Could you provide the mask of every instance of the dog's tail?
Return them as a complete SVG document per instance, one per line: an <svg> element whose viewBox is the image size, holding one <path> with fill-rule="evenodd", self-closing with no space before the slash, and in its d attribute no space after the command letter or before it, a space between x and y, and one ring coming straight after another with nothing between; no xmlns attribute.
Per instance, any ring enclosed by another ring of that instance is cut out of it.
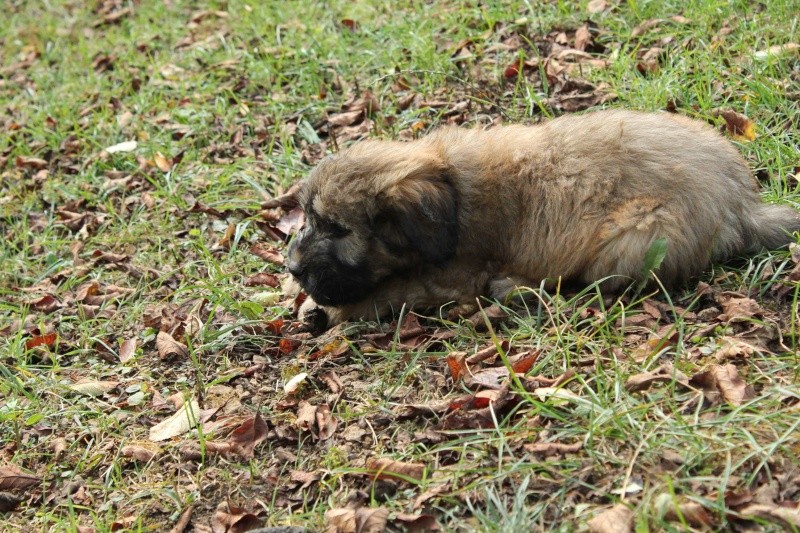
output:
<svg viewBox="0 0 800 533"><path fill-rule="evenodd" d="M755 252L765 249L774 250L795 241L794 232L800 232L800 213L791 207L779 205L767 204L757 204L751 213L743 214L747 225L745 229L746 235L746 245L749 252Z"/></svg>

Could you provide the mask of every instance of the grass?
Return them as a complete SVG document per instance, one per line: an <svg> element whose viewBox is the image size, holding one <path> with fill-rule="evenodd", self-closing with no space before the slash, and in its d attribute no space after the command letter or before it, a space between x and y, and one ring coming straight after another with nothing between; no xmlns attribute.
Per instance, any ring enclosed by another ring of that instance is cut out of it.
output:
<svg viewBox="0 0 800 533"><path fill-rule="evenodd" d="M545 61L562 31L572 45L575 29L587 23L594 43L587 50L606 66L575 65L569 75L616 94L604 107L665 110L713 121L716 109L733 109L755 121L756 140L736 143L758 176L766 199L800 207L798 176L798 51L757 56L771 46L800 42L797 2L627 1L590 14L586 2L208 2L100 1L9 2L0 31L2 130L0 140L0 489L0 528L48 531L167 531L190 506L192 531L208 531L212 520L239 515L217 508L227 502L257 515L264 524L324 529L330 508L388 508L388 528L403 529L398 513L428 513L447 531L588 530L590 521L617 503L631 510L635 530L733 529L746 522L766 530L798 529L798 284L789 277L795 264L787 251L768 252L711 270L701 281L709 286L635 297L535 290L525 305L502 306L509 317L486 330L480 322L430 317L421 323L433 340L404 344L399 326L362 324L290 345L270 324L291 312L273 288L245 285L254 273L283 271L249 252L253 243L270 240L261 201L278 195L308 172L319 153L336 149L326 121L351 97L370 91L381 104L365 136L410 138L444 123L533 122L563 113ZM504 409L467 411L466 419L489 418L484 427L437 430L454 419L434 405L474 394L463 382L453 382L445 358L454 352L472 353L493 343L501 348L495 368L530 350L540 355L525 375L511 381ZM667 379L640 392L629 392L626 380L668 362L688 377L729 361L755 393L736 405L714 398L713 391ZM209 417L202 431L172 437L151 460L132 457L125 446L147 444L150 428L176 411L169 398L197 398ZM207 446L258 411L267 425L252 457L214 454ZM295 425L301 400L329 407L339 427L327 440ZM364 466L370 456L426 465L422 478L374 479ZM759 312L730 323L716 318L728 293L755 298ZM186 357L161 359L155 344L158 329L169 330L189 348ZM537 443L582 444L577 452L543 455L525 446ZM569 373L566 399L533 383ZM295 397L283 393L284 382L301 371L310 374ZM642 73L642 54L658 46L656 68ZM7 476L9 464L36 478L30 484ZM514 76L507 67L538 58L538 66ZM368 342L375 331L394 331L395 342ZM131 359L120 360L122 340L137 340ZM110 154L103 149L134 139L136 149ZM428 412L402 415L410 404L431 406ZM102 389L94 395L75 390L84 381ZM54 343L30 344L52 331L58 334ZM340 392L323 377L332 371L342 383ZM190 442L202 443L200 455L185 453ZM402 101L412 91L420 96L407 108ZM775 518L794 504L794 518ZM93 280L98 294L84 294Z"/></svg>

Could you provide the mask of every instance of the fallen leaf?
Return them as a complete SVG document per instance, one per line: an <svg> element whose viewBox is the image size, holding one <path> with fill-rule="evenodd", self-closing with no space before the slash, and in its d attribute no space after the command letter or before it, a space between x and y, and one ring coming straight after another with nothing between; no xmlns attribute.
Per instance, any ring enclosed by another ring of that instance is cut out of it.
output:
<svg viewBox="0 0 800 533"><path fill-rule="evenodd" d="M279 219L275 226L280 231L286 235L293 235L302 228L305 222L305 218L304 211L299 207L295 207Z"/></svg>
<svg viewBox="0 0 800 533"><path fill-rule="evenodd" d="M733 110L721 109L712 111L712 116L716 117L721 116L725 121L727 133L735 140L740 141L753 141L757 136L754 122L744 115Z"/></svg>
<svg viewBox="0 0 800 533"><path fill-rule="evenodd" d="M26 473L11 463L0 466L0 490L24 490L38 484L42 481L40 477Z"/></svg>
<svg viewBox="0 0 800 533"><path fill-rule="evenodd" d="M330 408L327 404L321 404L317 409L315 414L317 429L318 427L318 436L320 440L327 440L335 434L338 423L336 419L332 415Z"/></svg>
<svg viewBox="0 0 800 533"><path fill-rule="evenodd" d="M70 389L80 394L92 397L97 397L109 392L119 386L119 381L104 381L90 380L86 379L78 382L70 386Z"/></svg>
<svg viewBox="0 0 800 533"><path fill-rule="evenodd" d="M48 294L34 301L30 302L30 307L35 310L46 313L49 313L59 308L61 304L53 295Z"/></svg>
<svg viewBox="0 0 800 533"><path fill-rule="evenodd" d="M377 458L373 457L366 460L366 467L375 479L398 479L409 478L418 480L422 480L425 470L425 465L421 463L408 463L387 458Z"/></svg>
<svg viewBox="0 0 800 533"><path fill-rule="evenodd" d="M44 159L38 158L31 156L17 156L15 160L15 165L19 168L28 168L36 170L44 169L48 166L48 162Z"/></svg>
<svg viewBox="0 0 800 533"><path fill-rule="evenodd" d="M200 414L200 408L198 402L193 399L186 402L180 407L176 413L171 416L150 429L149 439L154 442L159 442L186 433L196 426L199 420Z"/></svg>
<svg viewBox="0 0 800 533"><path fill-rule="evenodd" d="M402 527L404 531L411 533L418 533L434 531L438 531L441 529L434 515L425 513L423 514L414 514L399 512L392 517L391 521L393 525Z"/></svg>
<svg viewBox="0 0 800 533"><path fill-rule="evenodd" d="M109 154L131 152L137 149L138 144L137 141L133 140L131 141L127 141L120 143L107 147L104 151Z"/></svg>
<svg viewBox="0 0 800 533"><path fill-rule="evenodd" d="M626 506L622 504L617 504L591 519L587 523L590 532L595 533L628 533L633 531L634 521L634 516L632 511Z"/></svg>
<svg viewBox="0 0 800 533"><path fill-rule="evenodd" d="M712 365L709 369L694 376L689 380L691 384L699 387L705 392L713 395L720 394L725 401L731 405L738 406L746 401L755 397L755 393L752 387L745 383L738 374L737 368L733 364L720 365Z"/></svg>
<svg viewBox="0 0 800 533"><path fill-rule="evenodd" d="M677 371L671 363L665 363L654 370L642 373L632 376L625 381L625 388L630 392L634 392L644 390L656 383L669 382L676 381L684 384L688 383L688 377L679 371Z"/></svg>
<svg viewBox="0 0 800 533"><path fill-rule="evenodd" d="M718 299L723 311L717 318L720 322L730 323L741 322L746 322L755 317L759 317L763 316L763 309L754 299L723 293Z"/></svg>
<svg viewBox="0 0 800 533"><path fill-rule="evenodd" d="M328 510L325 514L326 527L325 533L379 533L385 530L389 514L389 510L382 507L377 508L360 508L356 509L344 508L337 508Z"/></svg>
<svg viewBox="0 0 800 533"><path fill-rule="evenodd" d="M228 441L231 445L231 451L244 459L248 460L254 458L254 450L257 445L266 439L268 428L266 423L258 412L256 415L246 420L229 435Z"/></svg>
<svg viewBox="0 0 800 533"><path fill-rule="evenodd" d="M765 50L758 51L753 54L754 59L761 60L765 60L771 58L791 55L796 52L800 51L800 44L794 43L787 43L785 44L775 45L771 46Z"/></svg>
<svg viewBox="0 0 800 533"><path fill-rule="evenodd" d="M284 259L281 253L275 247L262 243L255 243L250 249L251 253L270 263L278 265L284 265Z"/></svg>
<svg viewBox="0 0 800 533"><path fill-rule="evenodd" d="M52 332L47 334L33 337L27 340L25 344L26 349L31 349L42 345L50 347L54 345L57 339L57 333Z"/></svg>
<svg viewBox="0 0 800 533"><path fill-rule="evenodd" d="M451 352L446 358L446 362L450 371L453 382L458 382L468 371L466 364L466 354L463 352Z"/></svg>
<svg viewBox="0 0 800 533"><path fill-rule="evenodd" d="M154 161L158 169L165 173L169 172L172 168L173 164L171 159L169 159L160 152L156 152L154 156Z"/></svg>
<svg viewBox="0 0 800 533"><path fill-rule="evenodd" d="M141 462L148 462L161 452L161 447L151 442L140 442L123 446L120 451L121 455L135 460Z"/></svg>
<svg viewBox="0 0 800 533"><path fill-rule="evenodd" d="M530 453L548 456L563 455L569 453L576 453L582 448L583 444L582 442L576 442L572 444L567 444L556 442L539 442L523 444L524 449Z"/></svg>
<svg viewBox="0 0 800 533"><path fill-rule="evenodd" d="M576 30L575 35L574 45L574 49L580 51L584 51L592 42L592 38L590 32L588 28L588 24L584 24Z"/></svg>
<svg viewBox="0 0 800 533"><path fill-rule="evenodd" d="M120 346L119 353L119 359L122 364L126 363L132 359L135 355L136 349L137 344L136 339L127 339L122 342Z"/></svg>
<svg viewBox="0 0 800 533"><path fill-rule="evenodd" d="M168 333L164 331L159 331L156 338L156 345L159 356L162 360L177 358L182 359L188 357L189 353L188 347L184 344L177 341Z"/></svg>
<svg viewBox="0 0 800 533"><path fill-rule="evenodd" d="M608 6L606 0L591 0L587 6L587 11L592 14L599 13L605 10Z"/></svg>
<svg viewBox="0 0 800 533"><path fill-rule="evenodd" d="M252 530L261 526L261 520L254 514L247 511L243 508L237 507L228 502L222 502L215 511L211 519L211 529L212 533L243 533Z"/></svg>
<svg viewBox="0 0 800 533"><path fill-rule="evenodd" d="M343 18L340 22L344 27L351 31L355 32L357 29L358 25L356 21L352 19L348 18Z"/></svg>
<svg viewBox="0 0 800 533"><path fill-rule="evenodd" d="M295 421L295 425L302 430L309 431L313 431L316 420L316 415L317 407L304 400L301 400L298 405L298 410L297 417Z"/></svg>
<svg viewBox="0 0 800 533"><path fill-rule="evenodd" d="M296 392L303 381L305 381L309 374L302 372L297 374L287 381L284 385L284 393L290 395Z"/></svg>
<svg viewBox="0 0 800 533"><path fill-rule="evenodd" d="M267 286L275 288L280 287L280 281L276 275L265 272L260 272L250 276L244 281L244 285L248 287L259 286Z"/></svg>
<svg viewBox="0 0 800 533"><path fill-rule="evenodd" d="M170 533L183 533L189 524L191 520L192 514L194 509L194 505L189 505L181 514L178 520L175 525L170 531Z"/></svg>
<svg viewBox="0 0 800 533"><path fill-rule="evenodd" d="M664 514L664 519L668 521L680 522L684 522L692 526L703 528L708 528L714 524L714 520L712 516L701 504L691 501L681 500L677 503L672 503L672 499L670 496L669 501L669 506Z"/></svg>
<svg viewBox="0 0 800 533"><path fill-rule="evenodd" d="M780 524L788 530L796 531L800 526L800 505L796 502L791 502L791 506L785 506L778 504L770 504L754 503L738 510L738 512L743 518L751 520L757 518Z"/></svg>

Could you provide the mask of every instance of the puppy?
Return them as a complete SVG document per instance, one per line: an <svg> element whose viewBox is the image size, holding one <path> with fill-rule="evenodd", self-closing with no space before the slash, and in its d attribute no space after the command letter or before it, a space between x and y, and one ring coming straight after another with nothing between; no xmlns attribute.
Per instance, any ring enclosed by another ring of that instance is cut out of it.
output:
<svg viewBox="0 0 800 533"><path fill-rule="evenodd" d="M320 162L303 183L299 197L307 222L289 245L287 267L310 297L301 308L300 315L320 329L348 319L374 319L402 307L429 308L452 302L467 303L482 295L502 299L517 286L539 286L541 281L560 278L586 283L603 280L603 289L618 290L650 275L644 271L646 254L656 240L665 238L668 252L655 273L663 285L674 286L701 272L713 261L788 244L800 226L799 213L788 207L762 203L754 178L736 149L709 125L680 116L613 110L568 116L535 126L506 126L488 130L444 128L414 142L364 141Z"/></svg>

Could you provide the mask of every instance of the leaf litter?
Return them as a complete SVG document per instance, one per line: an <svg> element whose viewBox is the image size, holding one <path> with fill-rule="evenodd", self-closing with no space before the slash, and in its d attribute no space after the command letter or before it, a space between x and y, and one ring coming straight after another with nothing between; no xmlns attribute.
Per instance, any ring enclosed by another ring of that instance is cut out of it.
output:
<svg viewBox="0 0 800 533"><path fill-rule="evenodd" d="M194 95L170 103L176 112L141 117L132 104L107 104L121 133L100 143L93 155L79 138L66 138L57 151L31 149L32 156L0 151L0 167L36 191L63 173L71 175L88 165L110 165L97 192L127 216L153 221L152 212L180 218L183 225L165 247L176 260L154 262L137 247L94 247L114 218L102 202L56 199L51 220L43 207L26 218L34 234L54 223L61 238L81 245L63 253L64 269L19 303L32 313L11 326L0 323L4 338L22 332L25 351L59 357L70 370L63 384L77 394L66 397L102 414L112 408L126 417L124 437L104 443L102 466L109 469L115 451L150 475L174 471L199 472L213 480L193 505L170 508L152 500L146 504L173 527L245 532L265 521L263 494L270 494L276 507L289 513L330 502L323 520L329 531L379 531L389 527L434 530L447 518L439 511L483 481L481 469L498 467L492 458L460 455L457 443L500 429L507 432L507 454L538 464L585 463L582 473L549 466L547 476L565 486L580 478L582 485L571 490L568 500L590 511L589 530L630 531L632 515L628 505L612 506L620 480L604 485L604 471L592 467L593 453L610 442L569 423L591 408L597 377L618 363L630 373L620 394L661 406L673 400L709 420L770 395L770 380L791 384L785 376L772 376L762 357L781 352L787 317L754 293L719 291L716 282L689 313L653 297L613 326L621 333L619 345L595 349L591 339L609 312L589 307L556 313L562 322L538 324L545 344L513 332L519 311L493 306L473 315L456 310L445 320L407 314L401 322L334 331L318 337L291 331L298 325L287 308L298 305L298 295L282 308L271 298L251 298L259 288L281 286L285 243L304 223L294 187L284 188L264 160L288 146L295 147L307 166L352 141L393 132L399 139L414 139L436 124L496 124L504 121L520 86L536 91L548 113L581 111L617 98L593 73L609 68L614 46L602 23L620 5L594 0L585 7L591 19L543 34L522 23L500 22L462 42L437 41L437 49L452 56L467 84L448 81L436 89L423 86L417 73L396 73L385 86L365 85L329 72L315 111L254 120L260 91L235 59L209 67L230 77L229 90L238 97L233 124L187 122ZM201 168L180 157L181 150L198 141L201 159L212 168L241 159L268 173L272 189L234 207L204 195L204 181L180 183L198 197L171 198L171 173L192 176ZM235 254L231 243L242 220L252 225L243 242L259 263L245 273L240 258L224 289L242 306L221 306L213 286L187 294L183 283L205 280L206 269L191 277L199 257L192 249L193 240L210 233L221 246L211 254ZM30 462L31 474L13 466L0 466L1 509L18 510L24 502L44 501L41 476L58 488L58 501L94 506L92 483L51 480L46 465ZM771 462L769 475L778 474L780 495L770 498L723 495L731 520L761 520L795 526L799 484L786 466ZM681 43L668 39L671 28L691 23L679 15L643 21L630 36L639 41L635 67L644 76L656 76ZM87 442L93 435L54 421L49 427L31 418L5 452L58 438L58 461L77 461L71 442ZM227 10L186 13L186 37L175 50L214 49L232 21ZM196 73L178 56L148 72L129 72L140 84L159 83L167 95ZM714 528L720 516L695 501L679 498L662 510L667 520ZM133 22L140 7L112 1L97 4L94 33ZM738 141L757 139L755 123L740 112L721 108L717 115L727 135ZM631 462L636 478L657 484L648 464L635 462L634 445L622 437L607 451ZM117 50L93 56L96 73L114 80L124 66ZM163 129L176 146L133 135L139 121ZM41 58L32 50L15 67L18 85ZM77 114L84 120L105 109L104 99L95 95ZM188 345L206 365L205 387L196 383ZM758 52L753 58L770 61L796 52L794 46ZM340 19L350 38L372 30L355 19ZM70 325L80 319L98 342L85 343ZM176 486L190 494L196 482L192 475L176 474ZM475 469L450 475L459 460L475 460ZM714 483L697 488L710 501L719 501ZM641 502L627 483L622 494L632 506ZM121 506L117 527L126 528L129 507ZM683 317L686 331L676 331L672 312ZM784 273L779 283L791 288L798 279ZM146 297L148 306L141 312L128 305ZM375 376L385 372L392 379L378 387ZM213 233L209 219L218 219L224 232ZM763 475L754 470L752 486L760 485ZM789 394L782 399L790 407L798 402ZM118 354L102 358L103 345ZM566 349L559 339L579 339ZM5 123L12 134L25 126ZM222 382L230 391L211 394ZM413 449L427 449L420 462ZM326 480L337 475L339 490ZM143 51L161 45L141 42ZM737 491L748 484L733 478ZM208 143L196 138L208 130Z"/></svg>

